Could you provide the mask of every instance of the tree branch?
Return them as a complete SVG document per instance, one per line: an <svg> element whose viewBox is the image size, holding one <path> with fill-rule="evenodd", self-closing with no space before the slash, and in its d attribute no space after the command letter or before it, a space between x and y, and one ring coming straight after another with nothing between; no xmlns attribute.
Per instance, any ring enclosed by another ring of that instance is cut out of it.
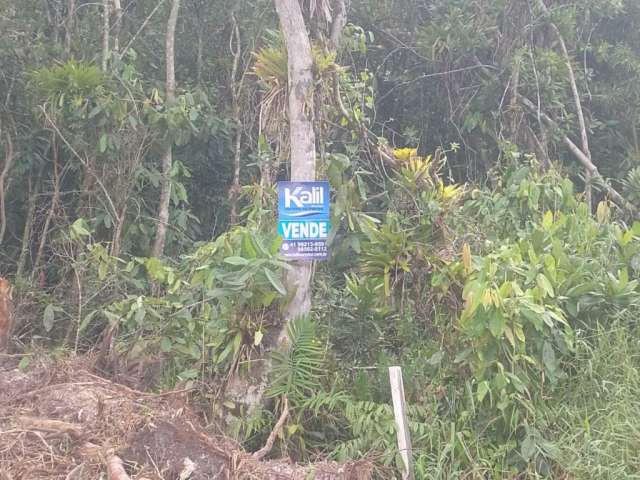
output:
<svg viewBox="0 0 640 480"><path fill-rule="evenodd" d="M584 118L583 109L571 60L565 41L558 27L551 19L551 14L543 0L537 0L537 4L549 20L549 23L557 38L564 58L568 73L569 80L579 124L581 140L582 152L591 164L591 154L589 146L588 136L585 119ZM586 181L585 191L590 211L591 209L591 172L586 168L585 182Z"/></svg>
<svg viewBox="0 0 640 480"><path fill-rule="evenodd" d="M596 166L591 160L567 135L562 135L562 139L574 156L583 166L592 178L600 180L605 190L615 203L624 209L636 215L638 212L637 208L629 202L618 192L614 188L610 186L601 174ZM522 95L517 95L521 102L532 114L537 115L539 114L541 119L551 127L555 129L559 128L557 123L544 112L539 112L535 104Z"/></svg>
<svg viewBox="0 0 640 480"><path fill-rule="evenodd" d="M254 459L259 460L263 459L271 450L276 438L279 434L283 427L286 420L287 420L289 413L289 407L287 398L285 396L283 405L283 409L279 418L277 422L269 436L266 442L264 447L263 447L252 455Z"/></svg>

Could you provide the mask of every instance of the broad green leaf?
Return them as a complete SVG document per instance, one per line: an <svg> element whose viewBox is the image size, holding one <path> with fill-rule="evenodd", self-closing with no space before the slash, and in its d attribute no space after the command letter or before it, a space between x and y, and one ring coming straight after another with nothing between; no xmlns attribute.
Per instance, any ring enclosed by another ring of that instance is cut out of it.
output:
<svg viewBox="0 0 640 480"><path fill-rule="evenodd" d="M535 440L533 436L529 435L524 440L521 445L521 455L526 462L532 460L537 451L537 448Z"/></svg>
<svg viewBox="0 0 640 480"><path fill-rule="evenodd" d="M90 233L84 226L85 223L83 219L77 219L71 226L71 230L73 234L77 237L91 236L90 235Z"/></svg>
<svg viewBox="0 0 640 480"><path fill-rule="evenodd" d="M238 266L245 266L249 264L249 260L246 259L242 257L236 256L232 256L224 259L224 262L231 265Z"/></svg>
<svg viewBox="0 0 640 480"><path fill-rule="evenodd" d="M477 398L478 402L482 402L490 390L490 385L488 381L484 381L479 384L478 383L477 394Z"/></svg>
<svg viewBox="0 0 640 480"><path fill-rule="evenodd" d="M554 350L552 346L549 342L545 342L543 346L542 357L545 366L550 375L554 376L557 369L557 362Z"/></svg>
<svg viewBox="0 0 640 480"><path fill-rule="evenodd" d="M79 326L79 332L80 332L84 331L91 322L92 320L96 315L99 311L95 310L86 315Z"/></svg>
<svg viewBox="0 0 640 480"><path fill-rule="evenodd" d="M515 348L515 338L513 332L513 331L508 325L506 328L505 326L504 332L512 347Z"/></svg>
<svg viewBox="0 0 640 480"><path fill-rule="evenodd" d="M546 296L553 298L555 295L553 288L550 282L547 277L543 273L539 273L536 278L536 282L539 288L544 292Z"/></svg>
<svg viewBox="0 0 640 480"><path fill-rule="evenodd" d="M525 343L526 339L524 333L522 325L518 323L514 323L513 329L516 337L519 340L523 343Z"/></svg>
<svg viewBox="0 0 640 480"><path fill-rule="evenodd" d="M106 277L108 273L108 264L104 262L100 262L99 266L98 267L98 276L100 280L104 280Z"/></svg>
<svg viewBox="0 0 640 480"><path fill-rule="evenodd" d="M286 295L286 289L280 280L274 272L267 268L264 268L263 270L267 278L275 289L282 295Z"/></svg>
<svg viewBox="0 0 640 480"><path fill-rule="evenodd" d="M171 339L167 338L168 337L163 337L160 343L160 347L162 352L167 353L171 351L172 345Z"/></svg>
<svg viewBox="0 0 640 480"><path fill-rule="evenodd" d="M237 353L239 350L241 345L242 339L242 334L243 333L239 332L235 335L233 343L233 349L234 353Z"/></svg>
<svg viewBox="0 0 640 480"><path fill-rule="evenodd" d="M100 153L104 153L106 151L107 147L107 140L108 140L107 136L108 135L103 133L100 138L99 141L99 151Z"/></svg>
<svg viewBox="0 0 640 480"><path fill-rule="evenodd" d="M428 364L432 366L436 367L440 365L444 357L444 353L441 351L437 351L439 352L434 353L427 361Z"/></svg>
<svg viewBox="0 0 640 480"><path fill-rule="evenodd" d="M152 258L145 259L144 263L147 271L152 280L159 281L163 281L165 277L165 270L162 261L154 257L150 257Z"/></svg>
<svg viewBox="0 0 640 480"><path fill-rule="evenodd" d="M496 310L491 316L489 323L489 329L492 334L495 338L501 338L504 332L505 328L505 319L502 313Z"/></svg>

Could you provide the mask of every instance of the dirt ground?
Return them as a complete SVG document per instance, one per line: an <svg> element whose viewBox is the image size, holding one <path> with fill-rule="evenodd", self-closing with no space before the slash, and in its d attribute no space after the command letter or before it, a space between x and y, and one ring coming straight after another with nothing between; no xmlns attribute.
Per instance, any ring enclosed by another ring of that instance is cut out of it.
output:
<svg viewBox="0 0 640 480"><path fill-rule="evenodd" d="M156 394L138 391L96 375L90 371L88 359L81 357L56 361L35 358L24 371L17 368L19 357L0 357L0 480L91 480L173 480L238 479L277 480L283 479L348 480L366 480L371 478L371 463L364 461L341 465L331 462L297 465L285 460L258 461L231 440L207 433L189 406L189 392L179 391Z"/></svg>

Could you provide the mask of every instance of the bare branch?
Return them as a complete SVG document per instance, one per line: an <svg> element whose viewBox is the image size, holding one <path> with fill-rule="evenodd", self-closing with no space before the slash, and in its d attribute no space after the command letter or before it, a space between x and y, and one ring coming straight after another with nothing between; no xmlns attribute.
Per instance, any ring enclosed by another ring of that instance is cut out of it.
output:
<svg viewBox="0 0 640 480"><path fill-rule="evenodd" d="M563 134L562 139L574 156L583 166L593 179L597 179L601 181L604 188L607 193L616 204L637 216L638 211L636 207L626 200L623 196L607 183L589 157L567 136ZM538 112L536 105L527 98L521 95L517 95L519 99L532 114L537 115L551 127L557 130L558 126L556 122L544 112Z"/></svg>
<svg viewBox="0 0 640 480"><path fill-rule="evenodd" d="M549 23L557 38L564 58L568 73L569 80L579 124L581 140L582 151L591 164L591 155L586 124L584 117L582 104L577 85L576 79L571 60L565 41L558 27L550 18L550 12L545 4L543 0L537 0L538 5L545 15L549 19ZM585 178L586 183L585 190L589 207L591 210L591 172L587 167Z"/></svg>
<svg viewBox="0 0 640 480"><path fill-rule="evenodd" d="M259 450L253 454L253 458L257 460L263 459L272 449L276 439L283 427L288 417L289 413L289 407L287 398L285 396L283 404L283 409L279 418L277 422L269 436L264 446Z"/></svg>

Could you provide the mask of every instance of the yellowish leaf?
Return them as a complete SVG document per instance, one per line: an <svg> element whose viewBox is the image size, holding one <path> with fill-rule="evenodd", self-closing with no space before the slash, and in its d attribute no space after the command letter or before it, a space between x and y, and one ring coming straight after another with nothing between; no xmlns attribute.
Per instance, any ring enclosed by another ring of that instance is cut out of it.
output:
<svg viewBox="0 0 640 480"><path fill-rule="evenodd" d="M464 268L465 272L467 275L471 273L472 269L472 265L471 252L470 247L468 243L464 243L463 248L462 256Z"/></svg>

